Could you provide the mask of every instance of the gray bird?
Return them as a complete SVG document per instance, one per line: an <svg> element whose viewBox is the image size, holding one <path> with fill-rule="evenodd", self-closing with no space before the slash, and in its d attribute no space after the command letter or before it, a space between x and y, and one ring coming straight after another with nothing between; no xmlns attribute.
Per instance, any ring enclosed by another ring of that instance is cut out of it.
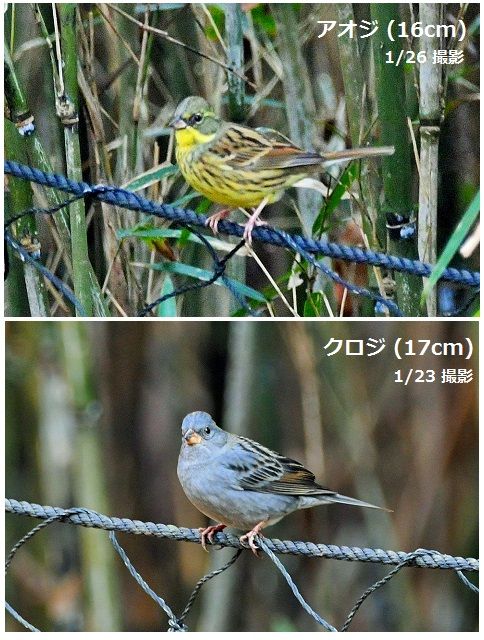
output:
<svg viewBox="0 0 484 640"><path fill-rule="evenodd" d="M217 426L209 414L199 411L187 415L182 422L182 441L177 470L179 480L188 499L204 514L220 524L200 528L203 547L206 551L206 540L213 541L213 535L228 526L247 531L239 540L247 543L257 555L257 547L254 540L264 527L274 524L293 511L331 503L341 503L356 506L388 510L332 491L317 484L314 475L298 462L277 453L248 438L228 433Z"/></svg>

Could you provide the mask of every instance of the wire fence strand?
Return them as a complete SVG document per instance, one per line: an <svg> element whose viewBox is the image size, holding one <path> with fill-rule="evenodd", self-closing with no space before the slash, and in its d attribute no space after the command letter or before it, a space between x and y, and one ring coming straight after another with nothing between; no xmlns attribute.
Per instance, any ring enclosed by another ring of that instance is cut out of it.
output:
<svg viewBox="0 0 484 640"><path fill-rule="evenodd" d="M185 620L203 584L228 569L238 558L247 545L240 542L238 537L221 532L215 534L212 545L237 548L235 555L221 567L202 577L195 586L181 615L177 617L167 602L150 587L135 568L116 538L115 532L152 536L201 544L201 535L198 529L179 528L175 526L107 516L85 508L65 509L6 498L5 503L5 512L44 519L17 542L8 554L5 565L7 571L18 550L37 533L55 522L60 522L107 530L112 544L130 573L142 589L157 603L167 616L169 631L188 631ZM456 572L464 584L475 593L479 590L463 575L462 571L479 572L479 563L477 559L452 556L433 550L419 549L410 553L364 548L317 544L299 541L283 541L257 536L258 546L280 571L296 598L307 613L328 632L338 630L318 614L306 601L290 575L276 554L288 554L397 565L392 571L367 589L351 609L340 631L347 631L356 613L368 596L386 584L403 568L409 566L424 568L450 569ZM6 609L20 624L30 631L39 631L6 602Z"/></svg>

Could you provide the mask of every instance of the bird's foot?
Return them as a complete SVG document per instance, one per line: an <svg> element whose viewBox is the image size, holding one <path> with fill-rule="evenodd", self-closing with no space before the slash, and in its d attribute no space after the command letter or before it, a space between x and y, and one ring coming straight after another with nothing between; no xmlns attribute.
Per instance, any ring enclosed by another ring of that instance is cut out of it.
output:
<svg viewBox="0 0 484 640"><path fill-rule="evenodd" d="M247 543L254 554L258 557L260 557L259 548L256 544L254 540L255 536L261 535L262 537L261 531L263 527L266 523L266 521L262 521L256 525L253 529L239 538L239 542L243 543L247 542Z"/></svg>
<svg viewBox="0 0 484 640"><path fill-rule="evenodd" d="M205 528L201 527L199 529L201 536L201 545L204 550L208 552L206 545L207 539L212 545L213 541L213 535L227 527L223 524L219 524L217 525L212 525Z"/></svg>
<svg viewBox="0 0 484 640"><path fill-rule="evenodd" d="M260 214L269 201L267 197L263 199L263 200L252 213L244 227L243 238L250 247L252 244L252 232L255 226L265 225L267 223L259 219Z"/></svg>
<svg viewBox="0 0 484 640"><path fill-rule="evenodd" d="M243 238L248 245L252 246L252 232L254 227L261 226L267 226L268 224L265 220L258 219L251 223L249 218L249 221L244 225L244 229Z"/></svg>
<svg viewBox="0 0 484 640"><path fill-rule="evenodd" d="M216 236L218 233L218 224L220 220L227 218L230 213L231 209L224 209L208 217L205 224L209 227Z"/></svg>

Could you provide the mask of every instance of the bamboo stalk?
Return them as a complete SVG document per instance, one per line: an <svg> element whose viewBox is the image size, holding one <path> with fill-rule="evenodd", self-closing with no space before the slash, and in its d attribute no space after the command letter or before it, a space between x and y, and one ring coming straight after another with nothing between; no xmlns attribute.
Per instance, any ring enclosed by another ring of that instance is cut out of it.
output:
<svg viewBox="0 0 484 640"><path fill-rule="evenodd" d="M32 264L23 264L23 275L25 283L25 289L17 291L10 286L10 297L9 301L11 308L21 315L30 315L36 317L45 317L50 315L46 290L43 278L37 269ZM33 194L30 182L10 177L8 181L8 195L5 199L5 219L11 217L16 213L32 208L33 204ZM6 119L4 129L4 140L6 155L21 162L25 162L24 145L17 129L10 121ZM20 243L23 239L37 240L37 226L34 214L22 218L15 223L16 238ZM28 311L21 300L26 290L28 301ZM16 255L15 264L19 263Z"/></svg>
<svg viewBox="0 0 484 640"><path fill-rule="evenodd" d="M271 8L276 20L278 35L277 46L284 70L282 77L290 137L298 145L307 150L313 150L316 137L315 114L315 106L306 63L303 57L299 37L299 26L296 12L292 4L274 3ZM301 214L304 235L311 237L312 227L321 207L322 197L318 193L304 189L298 189L298 204Z"/></svg>
<svg viewBox="0 0 484 640"><path fill-rule="evenodd" d="M363 69L361 49L358 38L338 38L338 48L345 91L345 103L351 141L353 147L362 147L365 141L362 136L370 130L370 118L367 106L368 86ZM363 227L367 236L372 239L372 247L376 242L376 226L378 214L378 197L369 179L361 180L362 201L365 205L366 209L362 218ZM347 3L337 4L339 22L345 24L355 20L352 4ZM369 178L369 173L365 167L366 174ZM368 219L372 223L368 225Z"/></svg>
<svg viewBox="0 0 484 640"><path fill-rule="evenodd" d="M251 322L231 322L227 347L228 364L224 400L222 423L227 431L246 437L251 435L250 430L252 415L250 406L247 402L254 390L254 369L257 356L256 344L257 330L262 325ZM238 562L232 569L219 576L218 580L211 580L204 589L199 628L211 632L222 631L230 628L230 622L233 615L233 604L238 598L238 589L242 575L242 567ZM220 554L212 554L210 570L218 568L234 554L224 548L222 557L214 557Z"/></svg>
<svg viewBox="0 0 484 640"><path fill-rule="evenodd" d="M338 41L338 48L341 64L341 68L345 90L345 103L351 140L354 147L361 147L362 120L365 126L363 130L366 130L368 117L365 96L365 80L362 67L362 60L358 38L340 37ZM341 3L336 6L339 22L344 24L355 20L352 4L348 3Z"/></svg>
<svg viewBox="0 0 484 640"><path fill-rule="evenodd" d="M15 123L17 118L25 114L30 114L25 92L12 60L9 49L5 45L4 54L6 72L5 77L5 96L11 112L11 118ZM34 166L48 173L55 173L45 150L35 128L35 120L32 120L34 128L30 135L22 137L26 156L23 160L25 164ZM71 239L68 214L65 208L52 215L64 252L63 259L70 274L72 267L70 256ZM96 315L101 316L108 315L101 293L99 285L91 265L89 265L89 277ZM62 197L56 190L45 187L44 191L50 207L58 205L62 202Z"/></svg>
<svg viewBox="0 0 484 640"><path fill-rule="evenodd" d="M382 158L384 189L384 200L383 215L386 211L392 216L392 220L408 219L412 214L413 207L412 198L412 183L411 150L407 125L406 91L403 64L396 64L402 45L400 40L396 39L392 42L388 37L387 26L391 20L399 21L399 5L386 3L372 3L371 8L372 20L377 20L380 29L372 36L377 84L377 97L382 145L394 145L395 151L393 156ZM397 302L406 316L419 316L422 283L416 278L407 274L395 273ZM412 259L417 259L416 243L412 238L408 239L400 233L403 229L391 229L389 244L389 249L391 253ZM392 55L393 63L387 63L387 54Z"/></svg>
<svg viewBox="0 0 484 640"><path fill-rule="evenodd" d="M6 69L5 88L5 96L12 122L6 120L4 125L5 151L7 157L22 162L26 162L26 142L32 132L21 135L18 127L22 122L26 122L31 116L24 94L21 89L7 45L5 44L4 52ZM9 289L11 310L20 315L31 315L35 317L49 316L47 297L43 278L31 264L24 264L23 273L26 289L15 290L11 285ZM33 207L33 195L32 188L29 182L9 177L9 194L5 201L5 208L6 218L27 209ZM37 226L34 214L22 218L15 223L16 237L20 240L24 238L37 238ZM21 300L22 295L26 291L28 300L28 310ZM18 264L16 259L14 264Z"/></svg>
<svg viewBox="0 0 484 640"><path fill-rule="evenodd" d="M118 117L119 135L124 139L125 155L119 153L116 160L115 179L121 185L128 180L136 169L136 158L137 154L136 143L136 129L133 125L133 106L137 81L139 61L137 57L135 64L130 57L130 62L119 75L117 81L119 85L118 94L121 98L118 107L119 113ZM128 20L126 15L119 15L116 9L116 14L111 16L113 26L116 30L116 34L110 33L109 37L113 48L110 62L112 66L123 65L127 52L125 43L132 43L138 41L139 29ZM133 11L134 6L129 4L125 6L129 12ZM107 12L107 5L102 4L103 9ZM130 218L132 218L132 212L126 212ZM110 10L116 8L109 5ZM134 218L130 221L134 224Z"/></svg>
<svg viewBox="0 0 484 640"><path fill-rule="evenodd" d="M110 19L108 28L112 55L110 61L111 71L122 68L116 83L118 87L118 101L114 105L118 114L119 136L123 142L115 160L114 180L116 184L125 184L136 172L145 170L138 122L133 122L133 116L137 116L133 109L138 85L138 78L143 78L143 70L139 68L145 61L139 59L139 28L125 15L119 14L115 7L102 3L103 11ZM127 309L130 315L134 315L142 300L137 276L130 267L130 251L134 251L134 257L139 256L144 260L149 259L145 246L130 247L130 243L123 243L120 248L115 232L119 229L132 227L141 219L138 213L120 208L109 210L103 208L104 225L103 240L106 265L110 265L114 261L111 272L109 285L112 293L118 302ZM126 4L125 8L129 14L134 12L134 4ZM137 52L134 62L128 48L132 48ZM144 24L149 32L146 20L149 14L146 12ZM129 57L129 65L124 61Z"/></svg>
<svg viewBox="0 0 484 640"><path fill-rule="evenodd" d="M30 316L37 317L48 317L50 314L44 280L38 270L31 264L23 264L23 284L22 277L21 261L17 255L11 262L11 269L13 273L9 273L8 301L11 315L18 317ZM10 178L4 205L5 214L7 218L13 216L15 212L24 210L32 207L32 191L29 183L14 178ZM15 236L19 242L25 241L29 243L33 240L37 240L36 221L32 219L32 215L21 219L15 224L16 230ZM6 150L10 146L7 140L8 136L6 132L5 138ZM9 257L13 257L11 251Z"/></svg>
<svg viewBox="0 0 484 640"><path fill-rule="evenodd" d="M20 79L13 63L9 49L5 43L4 50L5 76L5 93L6 101L10 111L10 118L15 124L27 118L32 117ZM52 172L52 168L37 136L35 122L32 118L32 131L28 136L24 136L26 151L32 153L32 158L41 169L48 172ZM70 247L70 234L68 220L65 210L61 210L54 218L61 238L65 247ZM49 190L48 195L56 194L53 190ZM56 205L61 201L57 195Z"/></svg>
<svg viewBox="0 0 484 640"><path fill-rule="evenodd" d="M243 72L244 57L243 46L243 12L240 4L235 3L224 5L225 15L225 28L227 40L227 63L229 67L239 70ZM231 120L239 122L244 119L245 111L244 107L245 89L244 82L241 77L229 72L227 73L228 87L229 115Z"/></svg>
<svg viewBox="0 0 484 640"><path fill-rule="evenodd" d="M76 31L76 15L77 5L73 3L59 3L58 8L60 19L60 42L63 59L58 61L63 67L64 86L58 87L64 93L57 97L59 110L58 114L64 127L64 134L67 174L69 178L78 181L82 181L81 157L78 130L79 108L78 101ZM70 219L72 262L74 291L85 310L87 315L93 315L93 297L91 291L89 272L90 266L88 251L86 218L84 200L79 200L69 205Z"/></svg>
<svg viewBox="0 0 484 640"><path fill-rule="evenodd" d="M419 106L420 128L420 176L418 230L418 247L420 260L434 264L437 259L437 206L438 184L438 156L441 118L442 72L441 65L433 63L432 57L434 51L440 49L439 36L429 37L424 28L423 35L419 40L420 51L424 52L426 59L419 64L420 94ZM423 26L441 24L442 5L435 3L419 3L419 18ZM427 314L431 317L437 316L437 288L433 287L428 293L426 298Z"/></svg>
<svg viewBox="0 0 484 640"><path fill-rule="evenodd" d="M74 487L76 504L93 504L102 512L109 508L103 459L103 449L100 431L100 409L93 378L93 358L90 347L91 341L88 336L86 323L78 322L60 323L66 379L76 425L76 459ZM121 616L119 590L115 572L113 550L106 536L96 536L94 531L84 530L80 532L82 549L82 570L84 590L86 601L86 630L97 630L112 631L120 629Z"/></svg>
<svg viewBox="0 0 484 640"><path fill-rule="evenodd" d="M367 78L369 74L364 72L364 62L358 38L351 38L343 37L338 39L338 48L345 91L345 104L352 147L362 147L366 141L364 135L371 130L371 120L368 107L369 89ZM360 164L359 195L358 202L350 199L349 203L353 220L362 228L370 246L377 250L382 250L382 244L385 237L385 227L381 228L377 227L381 217L379 213L379 198L382 187L380 176L377 169L380 165L375 163L371 165L367 162ZM349 3L342 3L337 5L337 13L340 24L347 24L355 20L353 5ZM370 282L375 283L381 291L379 269L367 270ZM367 304L367 311L369 315L374 315L373 305ZM365 306L363 299L360 303L360 314Z"/></svg>
<svg viewBox="0 0 484 640"><path fill-rule="evenodd" d="M243 32L243 12L240 4L224 4L225 16L225 28L227 43L227 66L243 72L244 67ZM245 119L245 87L244 82L240 76L227 71L228 91L228 100L229 120L239 122ZM228 263L226 269L227 276L243 283L246 281L246 257L235 255ZM237 310L238 304L234 297L229 291L225 291L217 297L216 311L219 316L228 316Z"/></svg>
<svg viewBox="0 0 484 640"><path fill-rule="evenodd" d="M11 252L7 249L4 254L4 259L9 263L8 276L5 281L5 289L4 296L5 306L4 315L9 318L28 317L30 314L30 309L26 291L23 269L21 261L16 259L13 261ZM8 211L9 206L8 202L9 198L5 194L5 211Z"/></svg>

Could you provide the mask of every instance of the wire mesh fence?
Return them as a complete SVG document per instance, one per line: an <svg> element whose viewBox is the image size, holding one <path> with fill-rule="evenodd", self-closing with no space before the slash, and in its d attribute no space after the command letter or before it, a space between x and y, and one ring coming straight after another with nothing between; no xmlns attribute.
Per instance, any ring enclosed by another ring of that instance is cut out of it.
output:
<svg viewBox="0 0 484 640"><path fill-rule="evenodd" d="M175 540L201 543L200 531L196 529L180 528L175 526L107 516L88 509L80 508L65 509L6 498L5 505L6 512L43 519L41 523L20 539L11 550L6 559L6 572L18 550L37 533L55 522L60 522L110 531L109 539L130 573L145 593L155 601L168 617L168 631L189 631L185 621L203 584L227 570L240 556L246 545L235 536L221 532L215 534L212 545L222 547L232 547L238 549L232 558L221 567L203 576L196 584L182 613L178 617L167 602L150 587L133 565L116 538L115 532L153 536ZM283 576L295 597L306 612L327 631L335 632L339 630L323 618L307 603L291 576L276 554L305 555L311 557L322 557L340 560L366 562L395 565L392 571L366 589L351 609L340 631L348 631L356 612L370 595L385 585L404 567L430 568L455 571L463 583L476 594L479 589L464 575L464 571L479 573L479 563L477 559L452 556L435 550L421 549L408 553L365 548L317 544L300 541L284 541L258 536L257 543L260 549L274 564ZM6 609L20 624L30 631L39 631L12 607L6 602Z"/></svg>

